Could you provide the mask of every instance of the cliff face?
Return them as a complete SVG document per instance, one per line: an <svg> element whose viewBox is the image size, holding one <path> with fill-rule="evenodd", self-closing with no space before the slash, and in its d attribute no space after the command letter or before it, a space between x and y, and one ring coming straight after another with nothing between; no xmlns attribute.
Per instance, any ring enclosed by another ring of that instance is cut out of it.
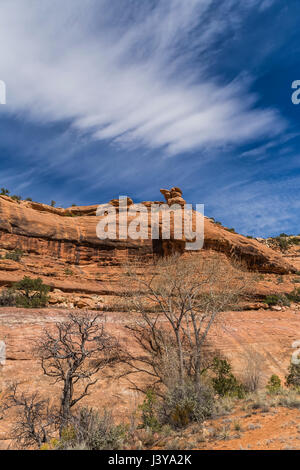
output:
<svg viewBox="0 0 300 470"><path fill-rule="evenodd" d="M5 390L11 381L20 381L28 393L38 390L45 396L49 396L49 381L42 375L40 364L32 354L32 348L36 339L44 328L50 328L58 321L65 320L71 308L75 313L84 308L86 315L93 315L95 310L105 312L108 330L117 336L126 346L134 348L134 342L128 335L127 324L133 321L135 313L127 311L127 305L123 298L121 274L121 265L125 258L140 256L144 259L173 252L184 252L186 240L147 240L143 241L123 240L101 240L97 238L96 228L100 218L96 216L97 206L77 207L66 209L53 208L42 204L27 202L17 202L0 195L0 286L7 286L24 277L41 277L46 284L52 286L48 309L38 309L0 308L0 338L5 340L7 348L7 363L0 371L0 389ZM240 306L244 311L226 312L213 327L210 338L211 344L232 362L235 372L241 374L245 366L243 354L247 348L257 351L264 359L264 373L267 380L273 372L284 377L292 351L291 344L299 338L300 305L267 309L266 304L259 302L265 295L289 292L295 287L294 276L276 276L295 272L295 268L277 252L262 243L231 232L205 218L205 236L204 249L192 256L207 257L217 254L221 262L229 263L231 259L241 260L249 269L269 274L252 276L257 279L254 297ZM114 408L121 417L125 416L136 407L136 396L130 392L126 377L118 378L118 369L85 400L85 406L97 406L100 402L103 407ZM167 203L174 200L180 205L184 204L178 187L172 191L163 190ZM7 448L7 421L0 420L0 448ZM17 248L24 252L18 260L8 259L6 255ZM52 392L52 399L60 393L57 386ZM112 206L117 207L118 201L113 201Z"/></svg>
<svg viewBox="0 0 300 470"><path fill-rule="evenodd" d="M96 262L103 266L118 264L118 260L126 254L130 256L141 255L162 254L184 251L185 240L155 240L152 244L152 240L101 240L97 237L96 228L100 218L96 216L97 206L79 207L73 207L69 209L57 209L42 204L27 202L16 202L5 196L0 196L0 249L11 250L19 248L26 253L43 257L48 256L59 261L80 265L86 263ZM233 257L245 263L249 269L267 273L285 274L295 271L294 267L290 264L278 253L257 241L232 233L208 219L205 219L204 238L204 250L212 250L223 253L229 257Z"/></svg>

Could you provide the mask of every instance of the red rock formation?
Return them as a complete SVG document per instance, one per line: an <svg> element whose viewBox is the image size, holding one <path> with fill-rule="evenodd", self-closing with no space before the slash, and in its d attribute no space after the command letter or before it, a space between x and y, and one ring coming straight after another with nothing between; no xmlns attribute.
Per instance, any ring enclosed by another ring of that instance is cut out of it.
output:
<svg viewBox="0 0 300 470"><path fill-rule="evenodd" d="M120 252L125 250L130 256L141 255L162 254L176 251L184 252L185 240L149 240L101 240L97 237L96 228L100 218L95 215L97 206L79 207L74 207L67 209L60 209L32 202L16 202L5 196L0 196L0 249L12 250L18 248L27 253L43 257L47 256L78 265L88 262L98 262L102 265L117 264ZM280 254L255 240L230 232L208 219L205 219L205 234L204 248L224 253L229 257L234 257L245 262L250 269L283 274L295 271L292 265L286 262ZM182 198L180 188L173 188L166 197L168 202ZM144 205L149 207L149 203L144 203Z"/></svg>
<svg viewBox="0 0 300 470"><path fill-rule="evenodd" d="M120 278L120 265L126 257L161 255L185 250L185 240L116 240L101 240L97 238L96 227L100 219L96 214L97 206L79 207L61 209L31 202L17 202L0 195L0 256L18 248L25 252L20 261L0 259L0 286L6 286L26 276L40 277L53 288L50 294L50 308L29 310L10 308L0 308L0 339L4 339L7 346L7 363L0 371L0 389L5 390L12 380L19 380L28 391L40 391L44 396L49 396L49 382L41 373L40 365L32 353L33 344L43 328L50 328L57 321L63 320L71 309L95 309L107 311L107 327L130 347L134 347L134 342L128 338L128 331L125 327L126 323L133 320L135 312L128 313L124 308ZM247 298L242 308L249 311L225 313L213 327L210 343L232 361L236 373L241 373L244 365L242 357L245 347L249 346L259 352L265 359L264 368L267 378L274 372L284 377L290 358L292 342L299 339L299 309L297 304L288 309L284 307L279 311L266 310L266 306L258 302L266 294L290 291L294 288L292 276L284 276L284 282L277 284L277 276L271 274L266 276L260 275L251 304ZM217 252L221 261L229 263L232 258L244 261L248 268L262 272L286 274L296 270L279 253L259 242L228 231L209 219L205 219L205 237L204 250L194 255L208 257ZM116 410L119 416L124 416L131 409L136 408L136 397L130 393L126 379L115 380L110 376L101 387L95 388L92 395L83 402L91 407L100 404ZM164 192L168 204L179 197L184 202L179 188ZM7 421L0 421L0 448L9 444L1 439L7 439ZM55 399L59 391L57 387L51 390L51 398ZM118 200L113 200L112 207L118 208ZM145 202L143 206L150 208L152 202Z"/></svg>
<svg viewBox="0 0 300 470"><path fill-rule="evenodd" d="M163 194L165 198L168 205L170 206L174 204L178 204L182 206L184 206L186 202L182 197L182 193L181 189L177 187L173 187L171 190L167 190L163 189L160 190L161 194Z"/></svg>

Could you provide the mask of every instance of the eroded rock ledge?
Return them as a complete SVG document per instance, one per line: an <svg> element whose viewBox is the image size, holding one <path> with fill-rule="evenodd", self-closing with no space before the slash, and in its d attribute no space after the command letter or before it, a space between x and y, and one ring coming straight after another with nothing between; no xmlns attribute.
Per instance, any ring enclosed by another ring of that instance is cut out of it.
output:
<svg viewBox="0 0 300 470"><path fill-rule="evenodd" d="M82 207L75 206L67 209L54 208L43 204L26 201L16 202L5 196L0 196L0 248L11 250L19 248L26 252L42 256L47 255L74 264L97 262L104 266L118 264L121 252L125 252L131 256L139 255L150 256L154 253L160 255L184 251L185 240L130 240L101 240L97 238L96 227L100 219L96 215L97 205ZM290 264L278 253L257 241L229 231L205 217L205 235L204 250L212 250L223 253L228 257L233 257L245 263L249 269L267 273L285 274L295 272L295 268ZM180 189L175 187L170 190L160 190L165 197L168 204L176 203L183 207L185 202ZM147 207L151 205L150 201L142 203Z"/></svg>

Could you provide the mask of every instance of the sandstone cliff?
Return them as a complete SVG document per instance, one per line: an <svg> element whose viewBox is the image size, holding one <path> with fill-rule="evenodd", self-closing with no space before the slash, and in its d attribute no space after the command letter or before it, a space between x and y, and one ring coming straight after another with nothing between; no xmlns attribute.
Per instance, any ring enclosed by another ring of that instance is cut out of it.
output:
<svg viewBox="0 0 300 470"><path fill-rule="evenodd" d="M66 209L53 208L42 204L31 202L16 202L5 196L0 196L0 249L11 250L18 248L29 254L34 254L40 256L49 256L58 260L78 265L91 262L96 262L100 265L116 265L125 253L131 255L139 254L141 255L162 254L174 251L183 251L185 242L178 240L147 240L100 240L96 234L96 228L100 218L96 216L97 206L77 207ZM233 233L205 218L204 249L224 253L229 257L233 257L246 263L249 269L263 272L284 274L295 271L294 267L290 264L278 253L255 240ZM181 196L177 196L177 200L182 200ZM150 203L144 203L146 207Z"/></svg>

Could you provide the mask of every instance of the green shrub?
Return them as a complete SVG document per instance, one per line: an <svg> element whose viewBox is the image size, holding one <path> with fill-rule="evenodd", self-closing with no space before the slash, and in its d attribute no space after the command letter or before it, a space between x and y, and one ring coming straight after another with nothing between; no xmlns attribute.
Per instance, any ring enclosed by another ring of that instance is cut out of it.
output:
<svg viewBox="0 0 300 470"><path fill-rule="evenodd" d="M74 274L72 270L70 268L66 268L64 271L65 275L70 276L72 276Z"/></svg>
<svg viewBox="0 0 300 470"><path fill-rule="evenodd" d="M15 290L17 294L16 297L16 304L18 307L33 308L45 307L48 302L48 294L50 290L50 287L44 284L40 278L32 279L28 277L24 277L23 280L18 282L13 285L13 290Z"/></svg>
<svg viewBox="0 0 300 470"><path fill-rule="evenodd" d="M272 244L280 248L281 251L284 252L288 249L291 244L290 240L286 234L281 234L280 236L273 238L269 239L271 240Z"/></svg>
<svg viewBox="0 0 300 470"><path fill-rule="evenodd" d="M289 301L296 303L300 302L300 288L295 288L292 292L286 295Z"/></svg>
<svg viewBox="0 0 300 470"><path fill-rule="evenodd" d="M12 197L11 195L11 199L16 200L14 201L20 202L22 198L22 197L17 195L13 195Z"/></svg>
<svg viewBox="0 0 300 470"><path fill-rule="evenodd" d="M12 289L6 289L2 291L0 295L0 307L12 307L16 305L16 297Z"/></svg>
<svg viewBox="0 0 300 470"><path fill-rule="evenodd" d="M153 390L149 389L146 393L146 396L143 402L139 407L142 412L142 423L141 428L150 428L154 430L160 430L160 424L157 417L157 396Z"/></svg>
<svg viewBox="0 0 300 470"><path fill-rule="evenodd" d="M278 305L283 306L290 306L290 299L286 296L282 294L277 294L279 295L273 294L265 297L264 302L265 303L270 306Z"/></svg>
<svg viewBox="0 0 300 470"><path fill-rule="evenodd" d="M286 377L286 386L290 388L300 389L300 364L295 364L291 363L289 367L287 376Z"/></svg>
<svg viewBox="0 0 300 470"><path fill-rule="evenodd" d="M216 376L212 380L212 384L215 391L218 395L222 397L227 396L242 398L245 396L245 391L243 385L239 383L235 376L233 375L231 366L227 360L216 357L214 357L212 369Z"/></svg>
<svg viewBox="0 0 300 470"><path fill-rule="evenodd" d="M289 243L293 245L299 245L300 243L300 238L293 237L289 239Z"/></svg>
<svg viewBox="0 0 300 470"><path fill-rule="evenodd" d="M78 410L77 414L70 419L70 423L62 430L60 440L56 446L56 450L67 450L78 449L93 450L97 451L102 450L118 450L122 448L126 435L125 427L115 425L111 413L104 411L103 415L100 415L99 413L87 408L82 408Z"/></svg>
<svg viewBox="0 0 300 470"><path fill-rule="evenodd" d="M214 408L214 400L213 391L207 386L203 384L198 386L193 383L186 383L183 385L178 385L168 391L162 402L159 412L160 420L161 424L168 424L175 428L181 428L187 426L189 423L196 422L200 423L211 416Z"/></svg>
<svg viewBox="0 0 300 470"><path fill-rule="evenodd" d="M22 250L18 249L16 249L11 252L5 254L4 259L7 259L12 260L18 262L20 261L23 254Z"/></svg>
<svg viewBox="0 0 300 470"><path fill-rule="evenodd" d="M269 394L273 395L277 395L281 390L281 381L279 377L277 375L273 374L270 378L266 386L266 388Z"/></svg>
<svg viewBox="0 0 300 470"><path fill-rule="evenodd" d="M1 190L0 195L2 195L9 196L10 192L9 190L5 188L1 188L0 192Z"/></svg>

